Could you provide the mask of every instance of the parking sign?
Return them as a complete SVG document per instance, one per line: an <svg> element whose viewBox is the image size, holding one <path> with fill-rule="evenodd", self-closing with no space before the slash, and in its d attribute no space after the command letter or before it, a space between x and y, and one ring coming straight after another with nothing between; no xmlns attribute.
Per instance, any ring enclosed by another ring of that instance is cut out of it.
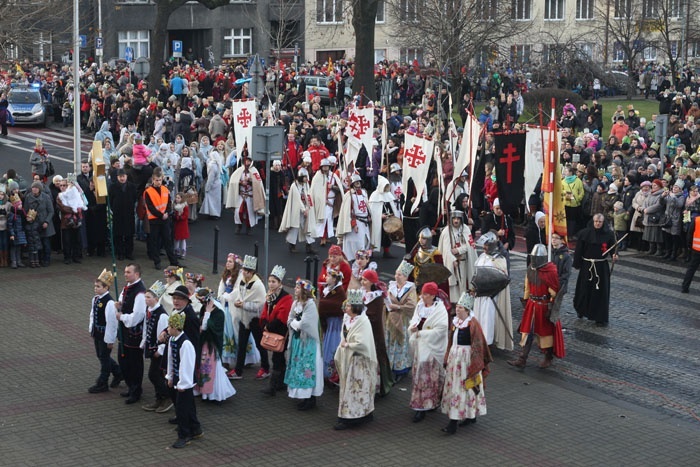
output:
<svg viewBox="0 0 700 467"><path fill-rule="evenodd" d="M182 56L182 41L174 40L172 41L172 45L173 57L176 58L181 58Z"/></svg>
<svg viewBox="0 0 700 467"><path fill-rule="evenodd" d="M99 36L95 38L95 48L98 49L102 49L103 47L103 38L100 36Z"/></svg>
<svg viewBox="0 0 700 467"><path fill-rule="evenodd" d="M87 48L87 36L85 35L79 35L80 44L80 48Z"/></svg>

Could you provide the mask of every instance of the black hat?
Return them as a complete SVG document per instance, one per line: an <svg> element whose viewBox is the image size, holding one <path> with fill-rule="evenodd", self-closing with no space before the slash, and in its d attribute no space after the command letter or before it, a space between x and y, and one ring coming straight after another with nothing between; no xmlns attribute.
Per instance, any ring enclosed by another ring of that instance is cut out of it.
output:
<svg viewBox="0 0 700 467"><path fill-rule="evenodd" d="M126 175L127 175L126 171L122 168L121 168L117 170L117 176Z"/></svg>
<svg viewBox="0 0 700 467"><path fill-rule="evenodd" d="M191 302L190 295L189 291L186 286L182 285L181 285L174 289L176 290L168 295L173 296L177 296L186 299Z"/></svg>

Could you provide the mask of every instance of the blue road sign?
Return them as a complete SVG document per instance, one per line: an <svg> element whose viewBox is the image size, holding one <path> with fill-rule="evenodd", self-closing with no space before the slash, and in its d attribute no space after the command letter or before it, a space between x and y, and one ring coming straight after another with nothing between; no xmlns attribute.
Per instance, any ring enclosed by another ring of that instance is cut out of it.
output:
<svg viewBox="0 0 700 467"><path fill-rule="evenodd" d="M172 43L172 47L173 57L178 58L182 57L183 48L183 44L182 41L177 40L173 40Z"/></svg>
<svg viewBox="0 0 700 467"><path fill-rule="evenodd" d="M80 43L80 48L87 48L87 36L85 35L79 35Z"/></svg>
<svg viewBox="0 0 700 467"><path fill-rule="evenodd" d="M134 58L134 51L132 47L126 47L124 53L124 57L127 62L132 62Z"/></svg>
<svg viewBox="0 0 700 467"><path fill-rule="evenodd" d="M98 49L102 49L103 47L103 38L100 36L99 36L95 38L95 48Z"/></svg>

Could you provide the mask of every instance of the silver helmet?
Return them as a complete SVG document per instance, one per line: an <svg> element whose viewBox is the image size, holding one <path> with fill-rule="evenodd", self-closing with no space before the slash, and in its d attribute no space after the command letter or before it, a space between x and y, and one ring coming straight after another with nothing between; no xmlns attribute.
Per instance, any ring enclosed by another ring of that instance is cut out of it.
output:
<svg viewBox="0 0 700 467"><path fill-rule="evenodd" d="M422 228L419 233L419 239L432 239L432 232L430 228L426 226L427 227Z"/></svg>
<svg viewBox="0 0 700 467"><path fill-rule="evenodd" d="M477 246L483 247L485 253L492 255L498 251L499 244L499 240L497 235L492 231L490 231L480 236L476 243Z"/></svg>
<svg viewBox="0 0 700 467"><path fill-rule="evenodd" d="M530 253L530 266L535 269L538 269L547 264L549 260L548 255L547 247L543 244L540 243L535 245Z"/></svg>

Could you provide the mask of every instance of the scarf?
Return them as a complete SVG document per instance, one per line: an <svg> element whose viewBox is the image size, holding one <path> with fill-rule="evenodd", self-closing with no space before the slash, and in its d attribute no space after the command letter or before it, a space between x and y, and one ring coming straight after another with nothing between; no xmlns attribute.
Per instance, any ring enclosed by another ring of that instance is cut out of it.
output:
<svg viewBox="0 0 700 467"><path fill-rule="evenodd" d="M181 215L183 212L186 205L186 203L182 202L184 203L174 204L174 210L178 212L177 213Z"/></svg>
<svg viewBox="0 0 700 467"><path fill-rule="evenodd" d="M566 176L564 179L567 184L571 184L576 180L577 176L575 175L569 175L571 176Z"/></svg>

